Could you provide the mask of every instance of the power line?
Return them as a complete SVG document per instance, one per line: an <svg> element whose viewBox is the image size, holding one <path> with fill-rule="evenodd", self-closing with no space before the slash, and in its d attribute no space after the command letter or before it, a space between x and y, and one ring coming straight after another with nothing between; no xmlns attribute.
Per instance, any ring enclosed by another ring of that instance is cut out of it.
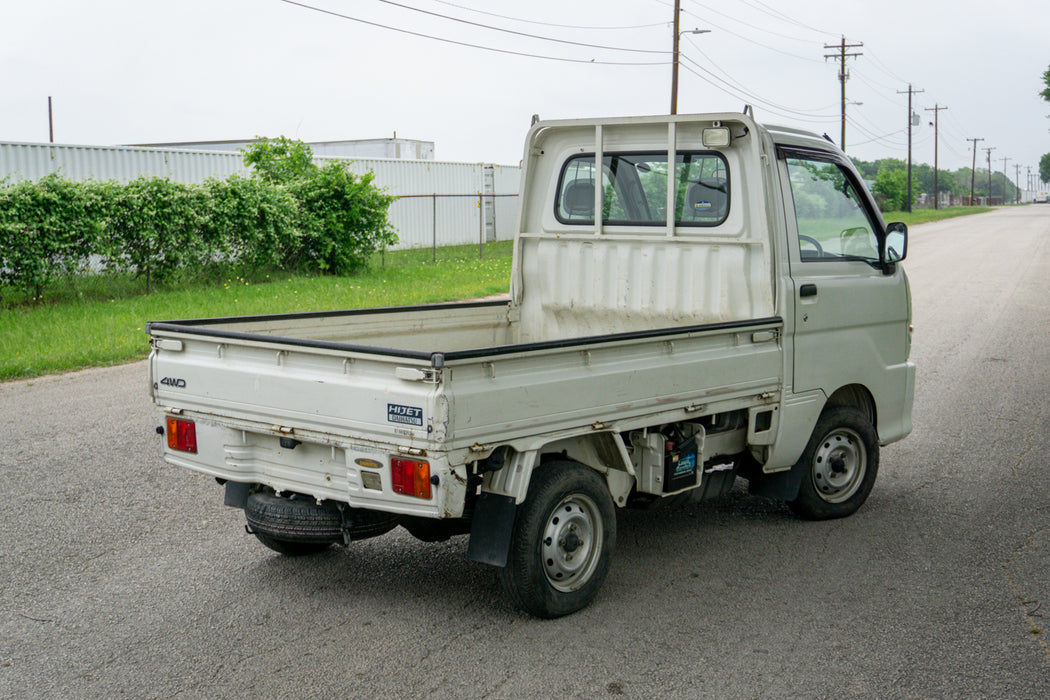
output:
<svg viewBox="0 0 1050 700"><path fill-rule="evenodd" d="M732 86L724 87L718 84L683 62L682 67L713 87L734 98L746 103L756 102L762 104L766 110L775 115L788 119L813 123L827 124L829 120L802 116L786 114L777 110L775 105L771 108L768 103L753 95L745 93L739 95ZM711 76L729 86L725 81L712 74ZM685 59L706 71L703 67L687 58Z"/></svg>
<svg viewBox="0 0 1050 700"><path fill-rule="evenodd" d="M639 49L593 44L560 39L507 29L497 27L450 16L399 3L392 0L375 0L381 3L435 17L472 26L519 36L557 43L590 48L638 53L667 55L669 52L662 50L655 50Z"/></svg>
<svg viewBox="0 0 1050 700"><path fill-rule="evenodd" d="M872 138L867 141L864 141L853 144L854 146L865 145L877 141L881 141L886 138L894 135L899 134L905 131L904 129L900 129L900 130Z"/></svg>
<svg viewBox="0 0 1050 700"><path fill-rule="evenodd" d="M803 23L794 18L771 7L760 0L754 0L755 5L746 0L741 1L753 7L757 4L766 10L766 13L782 21L786 21L808 30L821 34L831 36L835 36L839 33L824 31ZM761 8L755 7L761 11Z"/></svg>
<svg viewBox="0 0 1050 700"><path fill-rule="evenodd" d="M768 50L801 60L819 63L820 61L803 56L778 49L749 38L716 23L710 21L710 19L691 12L683 8L682 13L690 15L699 20L728 34L747 42ZM653 1L670 7L672 5L664 0L655 0Z"/></svg>
<svg viewBox="0 0 1050 700"><path fill-rule="evenodd" d="M719 65L706 53L702 49L698 43L688 35L687 40L695 51L705 58L708 62L726 76L729 81L733 83L735 88L747 95L749 88L739 81L734 78L731 74ZM823 110L830 109L836 105L828 105L823 107L806 110L799 110L799 114L805 114L815 116L824 116L819 113ZM699 68L700 64L687 56L685 58L690 61ZM708 71L708 73L717 78L712 72ZM767 101L766 102L770 104L775 104Z"/></svg>
<svg viewBox="0 0 1050 700"><path fill-rule="evenodd" d="M853 70L855 71L851 71L851 77L856 77L873 89L877 91L882 90L891 91L895 90L895 88L876 81L868 76L862 71ZM896 103L891 98L886 98L890 101Z"/></svg>
<svg viewBox="0 0 1050 700"><path fill-rule="evenodd" d="M880 70L892 78L901 83L906 83L907 81L891 71L885 63L881 61L878 57L869 51L869 58L871 58L876 68Z"/></svg>
<svg viewBox="0 0 1050 700"><path fill-rule="evenodd" d="M797 110L762 98L746 90L732 85L727 81L712 72L694 60L683 54L682 58L686 61L693 64L697 68L702 71L731 88L740 92L749 100L763 104L785 112L807 118L816 118L812 120L824 123L833 118L833 115L822 115L814 113ZM694 74L702 77L697 71L693 70Z"/></svg>
<svg viewBox="0 0 1050 700"><path fill-rule="evenodd" d="M903 133L907 130L902 129L879 136L869 129L854 120L855 119L847 114L847 120L863 135L870 137L869 140L861 143L870 143L874 141L879 141L884 145L891 148L904 147L906 142L902 140L891 139L890 137Z"/></svg>
<svg viewBox="0 0 1050 700"><path fill-rule="evenodd" d="M432 0L437 3L480 14L523 23L558 28L586 30L624 30L639 29L666 26L668 22L662 22L638 25L620 26L586 26L552 23L509 16L474 8L443 0Z"/></svg>
<svg viewBox="0 0 1050 700"><path fill-rule="evenodd" d="M739 18L739 16L728 14L696 0L690 0L692 4L697 5L712 13L717 14L752 29L790 40L807 43L820 43L813 40L803 39L771 30L748 23ZM703 21L708 22L711 21L705 17Z"/></svg>
<svg viewBox="0 0 1050 700"><path fill-rule="evenodd" d="M498 53L539 59L574 63L600 65L643 66L668 65L670 61L648 62L632 62L610 61L591 59L577 59L542 55L487 46L445 38L391 26L316 7L291 0L278 0L281 2L335 17L416 37L428 39L455 45Z"/></svg>

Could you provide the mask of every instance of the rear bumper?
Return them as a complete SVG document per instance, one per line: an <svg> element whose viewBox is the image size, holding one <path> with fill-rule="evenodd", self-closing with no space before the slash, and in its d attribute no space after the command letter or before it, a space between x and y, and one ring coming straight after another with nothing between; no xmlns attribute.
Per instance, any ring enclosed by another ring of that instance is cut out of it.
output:
<svg viewBox="0 0 1050 700"><path fill-rule="evenodd" d="M179 418L193 421L196 428L197 453L173 450L165 443L163 457L169 463L231 482L261 484L280 492L300 493L322 500L342 502L354 507L399 514L435 518L458 517L462 516L467 476L464 466L450 467L447 455L412 448L413 458L428 461L433 486L429 500L393 492L391 459L410 453L407 446L369 444L352 440L320 439L297 435L284 437L257 429L234 426L205 417L183 414Z"/></svg>

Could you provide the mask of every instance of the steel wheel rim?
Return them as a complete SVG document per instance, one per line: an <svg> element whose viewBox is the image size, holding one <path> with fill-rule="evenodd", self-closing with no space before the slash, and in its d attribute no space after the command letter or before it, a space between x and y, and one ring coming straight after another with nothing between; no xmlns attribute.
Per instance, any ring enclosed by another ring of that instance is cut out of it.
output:
<svg viewBox="0 0 1050 700"><path fill-rule="evenodd" d="M815 453L812 474L815 489L820 498L829 503L839 503L849 499L859 490L867 468L867 453L860 435L855 431L845 428L840 428L831 432L822 440Z"/></svg>
<svg viewBox="0 0 1050 700"><path fill-rule="evenodd" d="M561 592L571 592L579 589L590 579L597 567L603 542L600 511L594 501L583 494L573 494L566 497L551 511L544 529L540 550L545 576L552 587Z"/></svg>

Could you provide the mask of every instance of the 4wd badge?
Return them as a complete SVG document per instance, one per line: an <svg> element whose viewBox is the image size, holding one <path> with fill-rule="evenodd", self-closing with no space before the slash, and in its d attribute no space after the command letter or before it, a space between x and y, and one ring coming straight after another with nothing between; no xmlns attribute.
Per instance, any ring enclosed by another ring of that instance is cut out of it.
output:
<svg viewBox="0 0 1050 700"><path fill-rule="evenodd" d="M396 423L406 425L412 425L422 427L423 423L423 412L422 408L395 404L387 404L388 411L387 418L388 422Z"/></svg>

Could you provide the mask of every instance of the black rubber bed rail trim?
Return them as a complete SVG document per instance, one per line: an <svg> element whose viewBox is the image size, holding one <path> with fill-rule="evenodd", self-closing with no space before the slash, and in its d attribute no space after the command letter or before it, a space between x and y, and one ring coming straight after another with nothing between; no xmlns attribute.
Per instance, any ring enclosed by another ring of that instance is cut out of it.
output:
<svg viewBox="0 0 1050 700"><path fill-rule="evenodd" d="M349 352L353 352L428 361L437 368L450 361L464 360L534 351L565 349L608 343L671 337L729 330L738 330L783 325L782 317L767 318L667 328L536 342L486 347L455 351L421 351L329 341L303 339L209 328L191 321L165 322L152 322L147 325L147 332L162 331L205 337L247 341ZM405 311L411 308L437 308L431 307L394 307ZM259 320L276 318L273 316L250 317ZM228 320L249 320L249 316ZM309 316L297 315L302 318Z"/></svg>

